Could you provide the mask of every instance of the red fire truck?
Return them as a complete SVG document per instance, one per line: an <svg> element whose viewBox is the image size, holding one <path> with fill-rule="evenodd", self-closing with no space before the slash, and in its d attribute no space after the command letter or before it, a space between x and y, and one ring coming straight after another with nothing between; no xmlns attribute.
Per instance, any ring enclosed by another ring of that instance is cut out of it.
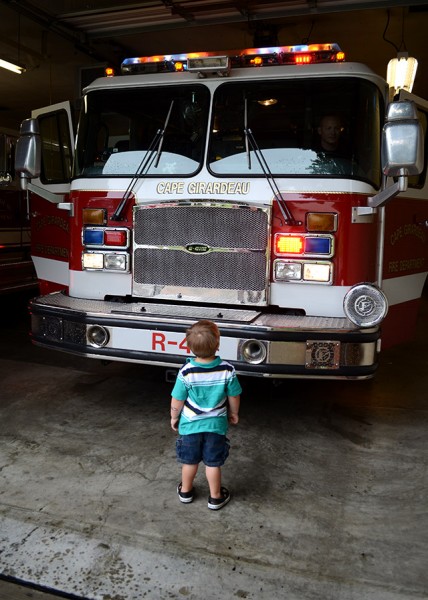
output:
<svg viewBox="0 0 428 600"><path fill-rule="evenodd" d="M122 63L122 75L99 78L85 89L75 143L70 108L63 104L36 111L22 125L15 166L30 197L32 216L32 253L43 294L31 302L32 338L36 345L89 357L179 367L190 353L185 342L186 327L200 319L212 319L221 330L220 355L234 364L239 373L255 376L365 379L374 375L381 345L405 341L413 335L419 303L427 273L427 245L428 201L424 152L428 104L414 97L392 98L386 82L363 65L344 62L344 54L336 44L314 45L127 59ZM323 145L322 134L328 122L335 138Z"/></svg>
<svg viewBox="0 0 428 600"><path fill-rule="evenodd" d="M14 159L17 136L13 131L1 128L0 133L0 294L4 294L26 290L37 290L37 278L31 258L30 249L30 223L26 198L19 185L19 179L15 176L14 165Z"/></svg>

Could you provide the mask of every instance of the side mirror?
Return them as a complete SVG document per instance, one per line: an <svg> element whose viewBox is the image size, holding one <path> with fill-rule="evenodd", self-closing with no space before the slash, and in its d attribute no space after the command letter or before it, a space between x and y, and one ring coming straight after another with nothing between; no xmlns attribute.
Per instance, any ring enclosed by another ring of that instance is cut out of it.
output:
<svg viewBox="0 0 428 600"><path fill-rule="evenodd" d="M395 177L416 175L421 173L423 169L424 158L423 141L423 130L418 118L416 107L413 102L406 100L391 103L388 108L386 122L383 128L382 137L382 150L381 152L383 173L389 177Z"/></svg>
<svg viewBox="0 0 428 600"><path fill-rule="evenodd" d="M21 185L22 189L26 189L27 180L39 177L41 173L41 143L39 127L37 119L27 119L22 122L20 130L20 135L17 142L15 158L15 171L21 175Z"/></svg>

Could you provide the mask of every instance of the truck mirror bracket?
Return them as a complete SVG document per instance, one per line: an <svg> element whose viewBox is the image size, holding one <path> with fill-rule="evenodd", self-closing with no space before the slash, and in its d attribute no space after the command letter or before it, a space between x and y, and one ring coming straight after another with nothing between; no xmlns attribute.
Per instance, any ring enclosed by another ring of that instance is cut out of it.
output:
<svg viewBox="0 0 428 600"><path fill-rule="evenodd" d="M64 194L55 194L47 190L26 181L25 189L34 193L38 195L46 200L51 203L56 204L58 209L66 210L70 210L70 216L73 216L73 211L74 205L69 202L63 202L64 198Z"/></svg>
<svg viewBox="0 0 428 600"><path fill-rule="evenodd" d="M384 206L393 198L399 193L407 190L407 177L401 175L393 185L386 188L374 196L367 199L368 205L370 207L376 208Z"/></svg>

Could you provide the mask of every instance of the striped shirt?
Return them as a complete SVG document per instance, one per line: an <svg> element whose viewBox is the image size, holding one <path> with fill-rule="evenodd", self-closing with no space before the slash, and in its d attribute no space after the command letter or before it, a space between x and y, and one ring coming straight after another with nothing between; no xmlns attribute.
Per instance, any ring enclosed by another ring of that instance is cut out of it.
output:
<svg viewBox="0 0 428 600"><path fill-rule="evenodd" d="M173 397L184 403L179 422L179 434L183 435L204 432L212 432L225 435L228 428L227 410L228 406L228 396L235 396L240 395L242 391L233 366L217 356L214 361L207 363L198 363L194 358L190 358L180 370L172 392Z"/></svg>

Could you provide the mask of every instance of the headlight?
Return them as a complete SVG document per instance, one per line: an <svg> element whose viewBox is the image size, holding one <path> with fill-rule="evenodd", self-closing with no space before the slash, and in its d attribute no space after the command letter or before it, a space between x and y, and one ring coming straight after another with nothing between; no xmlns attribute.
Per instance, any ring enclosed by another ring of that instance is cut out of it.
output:
<svg viewBox="0 0 428 600"><path fill-rule="evenodd" d="M127 254L106 254L105 257L104 268L108 270L116 270L127 271Z"/></svg>
<svg viewBox="0 0 428 600"><path fill-rule="evenodd" d="M92 252L88 253L83 253L82 258L82 263L83 269L103 269L104 265L104 255L101 253L95 253Z"/></svg>
<svg viewBox="0 0 428 600"><path fill-rule="evenodd" d="M332 272L330 263L304 263L303 279L308 282L314 282L327 283L331 282L331 276Z"/></svg>
<svg viewBox="0 0 428 600"><path fill-rule="evenodd" d="M302 263L295 263L280 261L275 261L275 280L282 281L300 280L302 277Z"/></svg>
<svg viewBox="0 0 428 600"><path fill-rule="evenodd" d="M356 325L363 327L369 327L377 325L383 320L387 313L388 307L387 299L382 290L372 284L362 283L354 286L346 293L344 300L344 311L348 319Z"/></svg>
<svg viewBox="0 0 428 600"><path fill-rule="evenodd" d="M286 259L276 259L274 262L274 280L278 282L309 283L319 283L331 285L333 280L333 264L328 261L301 261Z"/></svg>
<svg viewBox="0 0 428 600"><path fill-rule="evenodd" d="M122 252L90 251L82 253L82 265L84 270L103 270L123 272L129 272L130 264L130 254Z"/></svg>

